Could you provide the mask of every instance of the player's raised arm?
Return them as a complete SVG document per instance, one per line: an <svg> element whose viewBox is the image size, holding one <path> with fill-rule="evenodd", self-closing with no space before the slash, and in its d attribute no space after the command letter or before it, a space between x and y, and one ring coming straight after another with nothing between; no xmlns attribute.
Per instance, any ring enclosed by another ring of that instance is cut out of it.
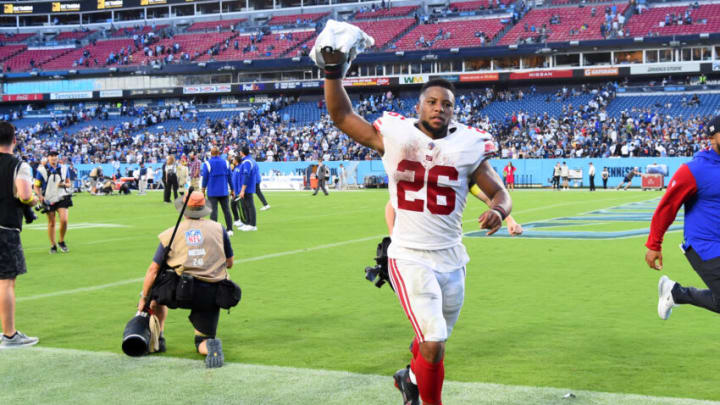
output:
<svg viewBox="0 0 720 405"><path fill-rule="evenodd" d="M310 55L315 62L317 66L325 70L325 78L324 93L327 107L331 118L337 127L360 144L375 149L380 153L384 152L382 138L373 126L362 117L353 111L351 102L342 84L342 80L354 58L359 53L366 47L374 45L374 40L357 27L350 24L329 20L317 39Z"/></svg>
<svg viewBox="0 0 720 405"><path fill-rule="evenodd" d="M499 177L487 160L484 160L473 174L472 178L477 185L490 200L489 209L480 216L479 221L481 228L489 230L487 234L490 235L496 232L502 226L502 222L510 213L512 209L512 202L509 194L499 179Z"/></svg>

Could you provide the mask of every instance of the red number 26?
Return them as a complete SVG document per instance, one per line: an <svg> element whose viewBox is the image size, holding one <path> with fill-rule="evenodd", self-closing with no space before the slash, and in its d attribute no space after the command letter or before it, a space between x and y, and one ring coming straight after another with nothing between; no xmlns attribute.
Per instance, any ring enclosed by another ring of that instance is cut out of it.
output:
<svg viewBox="0 0 720 405"><path fill-rule="evenodd" d="M451 181L456 181L458 178L458 172L456 168L449 166L433 166L427 173L427 208L432 214L443 215L447 215L453 212L455 208L455 191L449 187L443 187L438 185L438 178L441 176L446 177ZM422 212L424 207L425 201L421 199L416 199L411 201L406 199L406 191L416 192L421 190L426 185L425 178L426 170L422 164L415 161L403 160L398 165L397 172L403 172L410 171L414 173L413 181L402 180L397 182L397 188L398 208L411 211ZM438 199L439 195L445 197L445 205L439 204Z"/></svg>

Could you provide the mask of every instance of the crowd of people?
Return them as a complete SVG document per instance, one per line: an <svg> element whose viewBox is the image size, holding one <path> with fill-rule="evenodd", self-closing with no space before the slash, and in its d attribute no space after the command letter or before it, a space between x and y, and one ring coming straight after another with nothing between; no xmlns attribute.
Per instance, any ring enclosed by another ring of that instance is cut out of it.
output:
<svg viewBox="0 0 720 405"><path fill-rule="evenodd" d="M196 105L186 102L171 105L134 107L123 104L120 108L121 117L109 120L108 106L75 107L63 115L54 114L46 121L23 127L21 120L18 130L19 152L30 161L38 159L49 150L57 150L71 163L160 163L169 155L185 156L193 152L204 157L214 145L226 152L247 145L258 161L368 160L381 158L378 154L354 142L332 125L323 105L319 102L320 119L310 122L300 122L285 108L301 101L296 97L280 96L242 111L231 111L214 118L202 114ZM518 111L506 114L503 119L492 119L484 109L492 103L516 102L536 93L535 88L496 91L490 88L476 90L457 96L455 118L459 122L489 131L495 137L500 156L504 158L555 158L657 156L689 156L706 146L698 135L708 118L699 114L684 116L672 116L661 113L665 105L625 110L615 117L608 114L608 105L615 98L616 84L608 84L594 89L585 86L575 89L561 88L544 96L545 103L561 103L561 112L557 116L544 111ZM414 102L389 92L361 95L355 103L357 112L372 122L385 111L397 111L413 117ZM583 94L591 96L589 101L580 103L574 98ZM689 96L685 108L697 105ZM166 125L173 120L179 125Z"/></svg>

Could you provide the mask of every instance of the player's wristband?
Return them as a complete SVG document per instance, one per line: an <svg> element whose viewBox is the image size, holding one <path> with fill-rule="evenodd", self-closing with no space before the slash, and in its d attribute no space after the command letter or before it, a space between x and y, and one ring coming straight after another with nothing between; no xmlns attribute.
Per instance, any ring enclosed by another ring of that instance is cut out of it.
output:
<svg viewBox="0 0 720 405"><path fill-rule="evenodd" d="M492 209L500 214L502 220L505 220L508 215L505 210L501 207L499 206L495 206L497 207L493 207Z"/></svg>
<svg viewBox="0 0 720 405"><path fill-rule="evenodd" d="M344 74L344 64L337 64L335 65L326 65L325 68L325 78L333 80L334 79L342 79Z"/></svg>

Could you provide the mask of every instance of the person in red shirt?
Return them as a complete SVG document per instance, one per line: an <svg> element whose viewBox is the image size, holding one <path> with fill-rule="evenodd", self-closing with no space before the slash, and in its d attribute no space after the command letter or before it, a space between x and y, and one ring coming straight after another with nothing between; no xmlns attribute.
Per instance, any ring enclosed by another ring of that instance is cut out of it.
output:
<svg viewBox="0 0 720 405"><path fill-rule="evenodd" d="M710 147L695 154L693 160L681 166L670 180L666 191L653 216L649 236L645 245L648 249L645 256L646 262L651 269L662 270L662 257L661 247L665 233L674 220L680 207L684 205L684 238L681 248L693 268L708 287L702 290L691 287L684 287L665 276L660 277L658 288L659 299L658 306L658 314L662 320L668 319L674 306L678 304L691 304L720 314L720 218L717 214L720 209L720 115L705 125L703 129L710 141Z"/></svg>
<svg viewBox="0 0 720 405"><path fill-rule="evenodd" d="M507 166L504 168L503 172L505 177L506 185L509 191L510 190L514 190L514 174L517 168L512 165L512 162L508 162Z"/></svg>

